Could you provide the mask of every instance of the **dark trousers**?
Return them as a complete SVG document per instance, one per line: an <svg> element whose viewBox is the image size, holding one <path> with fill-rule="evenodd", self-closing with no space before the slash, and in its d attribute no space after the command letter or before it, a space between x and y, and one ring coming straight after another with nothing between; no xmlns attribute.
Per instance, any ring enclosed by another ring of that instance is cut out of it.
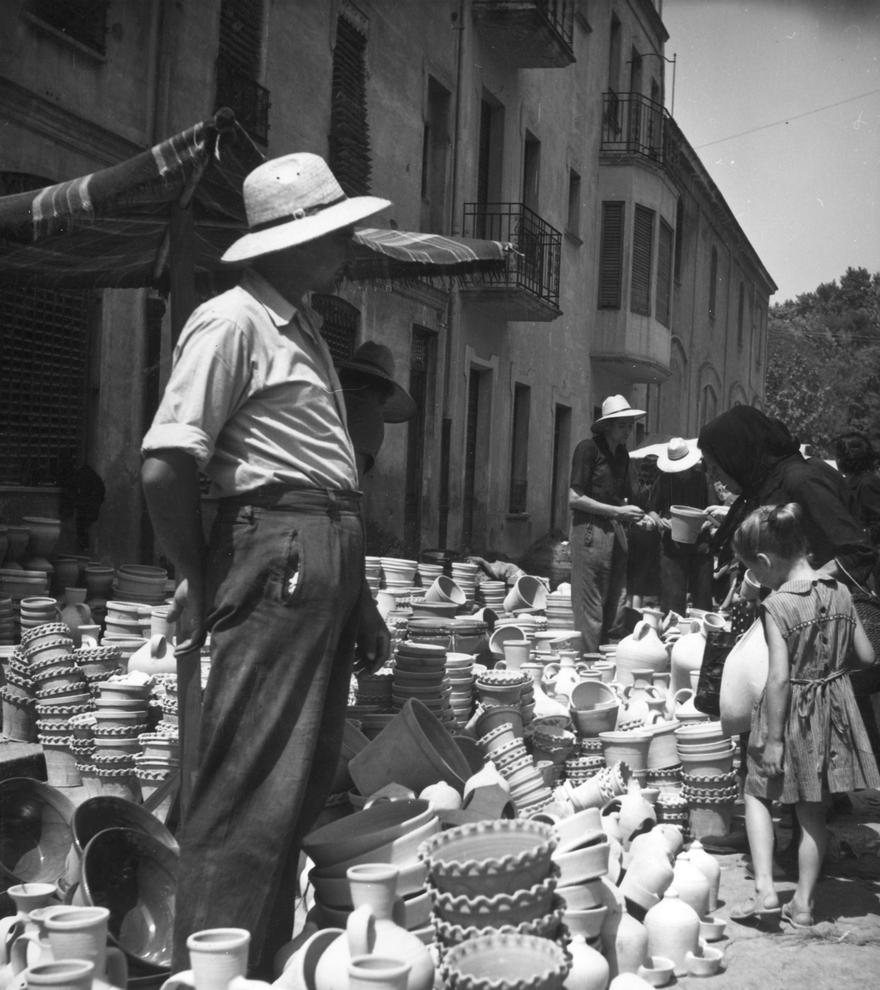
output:
<svg viewBox="0 0 880 990"><path fill-rule="evenodd" d="M713 557L708 554L700 554L672 556L661 550L660 567L660 607L665 612L674 611L684 616L687 608L687 593L691 594L693 607L708 611L713 607L712 589L713 569Z"/></svg>
<svg viewBox="0 0 880 990"><path fill-rule="evenodd" d="M224 499L214 525L209 553L211 668L203 703L199 763L193 793L180 839L180 866L176 905L173 971L189 967L185 940L192 932L214 927L243 927L251 932L251 967L260 976L269 977L274 953L291 938L300 840L312 826L325 802L341 748L363 576L363 532L357 495L296 491L268 497L253 505Z"/></svg>
<svg viewBox="0 0 880 990"><path fill-rule="evenodd" d="M599 645L624 636L624 603L626 592L627 552L620 544L610 520L603 517L591 517L590 521L573 525L571 529L571 571L572 603L575 625L581 634L585 652L596 652Z"/></svg>

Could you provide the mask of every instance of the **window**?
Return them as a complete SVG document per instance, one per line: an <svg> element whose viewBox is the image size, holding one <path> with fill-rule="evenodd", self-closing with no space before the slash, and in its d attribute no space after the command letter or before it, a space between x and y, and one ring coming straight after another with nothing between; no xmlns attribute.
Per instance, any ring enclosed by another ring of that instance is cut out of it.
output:
<svg viewBox="0 0 880 990"><path fill-rule="evenodd" d="M421 220L421 230L432 233L442 233L446 226L447 162L451 144L450 127L451 94L433 78L429 76L428 83L427 103L423 134L421 192L422 205Z"/></svg>
<svg viewBox="0 0 880 990"><path fill-rule="evenodd" d="M366 36L344 16L337 18L337 34L333 57L330 127L328 163L346 195L352 196L369 194L371 166L369 132L367 120L366 81Z"/></svg>
<svg viewBox="0 0 880 990"><path fill-rule="evenodd" d="M106 54L107 11L109 4L108 0L38 0L29 0L25 10L31 15L62 34L101 55Z"/></svg>
<svg viewBox="0 0 880 990"><path fill-rule="evenodd" d="M634 218L630 308L632 312L644 315L651 315L651 287L654 217L654 211L636 204Z"/></svg>
<svg viewBox="0 0 880 990"><path fill-rule="evenodd" d="M610 26L609 43L609 64L608 89L617 94L620 83L621 35L621 23L616 15L612 14Z"/></svg>
<svg viewBox="0 0 880 990"><path fill-rule="evenodd" d="M311 304L323 319L321 330L335 365L350 358L355 349L359 320L359 310L339 296L313 293L311 297Z"/></svg>
<svg viewBox="0 0 880 990"><path fill-rule="evenodd" d="M598 308L620 309L621 304L621 295L625 206L623 202L609 202L602 203L602 217L599 268Z"/></svg>
<svg viewBox="0 0 880 990"><path fill-rule="evenodd" d="M676 282L681 282L682 254L683 250L685 217L684 200L680 196L677 202L676 213L675 243L674 254L674 277Z"/></svg>
<svg viewBox="0 0 880 990"><path fill-rule="evenodd" d="M575 171L570 169L569 176L568 202L566 233L573 237L580 239L581 184L581 176Z"/></svg>
<svg viewBox="0 0 880 990"><path fill-rule="evenodd" d="M707 384L703 388L701 396L701 423L704 425L716 417L717 413L717 396L713 387Z"/></svg>
<svg viewBox="0 0 880 990"><path fill-rule="evenodd" d="M745 293L744 284L740 281L738 295L737 326L737 345L742 350L744 334L744 309Z"/></svg>
<svg viewBox="0 0 880 990"><path fill-rule="evenodd" d="M718 258L717 249L713 246L711 251L710 268L709 295L709 304L708 308L710 321L714 321L716 314L716 295L718 271Z"/></svg>
<svg viewBox="0 0 880 990"><path fill-rule="evenodd" d="M674 233L671 227L661 218L659 232L656 299L656 317L659 322L668 328L671 323L671 275L673 244Z"/></svg>
<svg viewBox="0 0 880 990"><path fill-rule="evenodd" d="M255 141L265 145L268 140L269 93L258 81L261 70L263 39L263 0L223 0L220 11L219 46L218 50L216 106L222 107L228 106L234 111L239 122Z"/></svg>
<svg viewBox="0 0 880 990"><path fill-rule="evenodd" d="M528 447L530 412L530 387L516 382L514 389L510 484L508 508L509 513L523 513L527 511Z"/></svg>

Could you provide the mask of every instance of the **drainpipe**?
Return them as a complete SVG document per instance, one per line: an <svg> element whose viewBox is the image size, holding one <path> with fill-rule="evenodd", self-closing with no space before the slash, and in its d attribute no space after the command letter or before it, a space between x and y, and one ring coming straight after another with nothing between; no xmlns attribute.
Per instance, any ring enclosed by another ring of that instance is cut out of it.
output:
<svg viewBox="0 0 880 990"><path fill-rule="evenodd" d="M442 412L440 482L438 504L438 542L441 549L446 546L450 496L452 418L450 413L452 372L454 351L453 337L460 323L461 306L459 293L453 283L448 299L442 387L443 403ZM459 184L459 158L463 131L462 94L464 74L465 17L467 10L467 0L459 0L457 13L456 34L456 62L455 97L452 147L450 213L448 221L448 228L453 236L462 232L460 224L462 205Z"/></svg>

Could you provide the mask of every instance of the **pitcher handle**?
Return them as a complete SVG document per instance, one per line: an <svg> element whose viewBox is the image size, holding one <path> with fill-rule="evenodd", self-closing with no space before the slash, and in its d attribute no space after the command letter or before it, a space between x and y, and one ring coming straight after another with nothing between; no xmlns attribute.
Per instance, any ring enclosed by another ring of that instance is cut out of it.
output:
<svg viewBox="0 0 880 990"><path fill-rule="evenodd" d="M9 965L13 975L18 975L28 968L29 964L28 955L28 947L32 944L36 946L38 958L42 951L42 947L38 935L25 931L13 940L9 948Z"/></svg>
<svg viewBox="0 0 880 990"><path fill-rule="evenodd" d="M689 688L681 688L673 694L673 702L677 703L680 695L685 695L685 701L689 699L694 696L694 692Z"/></svg>
<svg viewBox="0 0 880 990"><path fill-rule="evenodd" d="M545 678L548 674L551 676L558 676L559 671L560 667L559 663L555 662L550 662L544 665L544 674Z"/></svg>
<svg viewBox="0 0 880 990"><path fill-rule="evenodd" d="M195 986L195 979L192 970L184 970L172 975L162 983L160 990L181 990L181 988L188 988L188 990L194 990Z"/></svg>
<svg viewBox="0 0 880 990"><path fill-rule="evenodd" d="M376 939L375 928L375 919L372 908L368 905L361 905L349 914L346 926L346 931L350 956L369 954L373 951Z"/></svg>
<svg viewBox="0 0 880 990"><path fill-rule="evenodd" d="M126 956L122 950L116 947L109 946L106 951L106 966L105 971L108 982L114 987L125 990L128 980L128 968Z"/></svg>
<svg viewBox="0 0 880 990"><path fill-rule="evenodd" d="M10 952L15 940L21 936L25 929L24 921L21 915L17 913L0 919L0 945L3 951L3 960L8 963L10 960Z"/></svg>

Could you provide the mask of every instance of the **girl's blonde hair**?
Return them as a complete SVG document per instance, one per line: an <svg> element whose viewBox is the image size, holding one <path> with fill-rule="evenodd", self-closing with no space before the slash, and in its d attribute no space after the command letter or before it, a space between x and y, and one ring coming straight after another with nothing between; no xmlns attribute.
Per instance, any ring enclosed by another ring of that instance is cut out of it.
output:
<svg viewBox="0 0 880 990"><path fill-rule="evenodd" d="M741 560L754 561L760 553L773 554L788 560L807 555L807 544L801 525L802 509L795 503L774 506L768 505L759 507L749 514L735 532L732 543L734 552Z"/></svg>

